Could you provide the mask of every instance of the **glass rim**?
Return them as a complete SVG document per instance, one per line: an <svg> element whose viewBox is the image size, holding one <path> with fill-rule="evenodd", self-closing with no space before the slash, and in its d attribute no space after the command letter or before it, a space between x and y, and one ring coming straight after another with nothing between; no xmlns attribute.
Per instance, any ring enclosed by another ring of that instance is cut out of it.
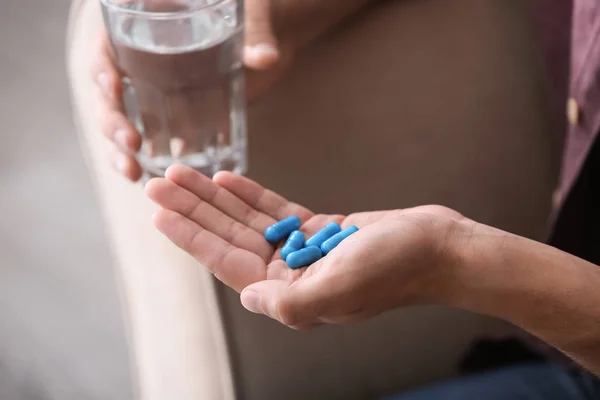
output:
<svg viewBox="0 0 600 400"><path fill-rule="evenodd" d="M215 0L209 4L199 5L190 9L180 11L164 12L141 11L123 7L122 4L129 3L125 1L119 5L112 0L100 0L100 3L109 8L116 11L133 16L144 17L151 19L174 19L184 17L188 17L197 13L205 11L218 6L228 0Z"/></svg>

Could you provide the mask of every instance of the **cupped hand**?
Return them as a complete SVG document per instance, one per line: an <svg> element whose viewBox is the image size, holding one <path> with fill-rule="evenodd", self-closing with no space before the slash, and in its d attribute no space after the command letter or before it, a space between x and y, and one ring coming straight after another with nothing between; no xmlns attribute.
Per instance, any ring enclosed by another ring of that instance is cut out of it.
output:
<svg viewBox="0 0 600 400"><path fill-rule="evenodd" d="M223 282L242 294L242 304L251 311L267 315L292 328L303 328L325 323L343 323L365 319L399 306L427 302L435 295L440 276L448 272L443 267L452 260L449 244L458 225L466 221L459 213L440 206L428 206L399 210L358 213L347 216L316 214L302 206L292 202L246 178L226 172L219 173L212 180L187 167L176 165L167 170L166 178L153 179L146 187L147 195L162 207L154 216L155 226L178 246L190 254ZM301 229L308 238L330 222L338 222L344 227L355 225L361 229L342 243L325 257L307 268L292 271L279 256L281 245L273 246L264 239L264 230L277 221L292 215L298 216L303 222Z"/></svg>

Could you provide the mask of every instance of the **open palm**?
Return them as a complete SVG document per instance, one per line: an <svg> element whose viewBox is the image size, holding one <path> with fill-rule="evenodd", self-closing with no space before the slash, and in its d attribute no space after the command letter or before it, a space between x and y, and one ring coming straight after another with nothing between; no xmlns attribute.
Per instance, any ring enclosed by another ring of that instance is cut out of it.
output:
<svg viewBox="0 0 600 400"><path fill-rule="evenodd" d="M355 236L373 235L375 230L369 229L363 232L363 228L379 222L404 217L415 210L397 210L360 213L349 216L316 214L302 206L292 202L246 178L227 172L218 173L213 180L185 166L177 165L167 170L166 179L154 179L146 186L148 196L163 208L156 213L154 220L156 227L178 246L190 254L226 284L239 292L249 285L266 280L274 280L292 282L303 276L314 274L323 262L318 262L307 268L296 270L290 269L279 255L280 245L277 249L264 238L265 229L279 220L294 215L303 220L301 230L308 238L330 222L336 222L345 227L355 225L362 229ZM450 210L435 206L419 208L419 213L446 214L452 218L460 215Z"/></svg>

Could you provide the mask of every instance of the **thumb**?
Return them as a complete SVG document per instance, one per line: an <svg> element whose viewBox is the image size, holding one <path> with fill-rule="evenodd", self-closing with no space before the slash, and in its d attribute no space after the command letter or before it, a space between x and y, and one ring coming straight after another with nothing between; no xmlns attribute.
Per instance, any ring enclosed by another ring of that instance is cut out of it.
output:
<svg viewBox="0 0 600 400"><path fill-rule="evenodd" d="M312 284L302 280L293 283L281 280L268 280L253 284L245 289L241 294L241 302L246 309L252 312L260 314L264 314L278 321L287 326L294 328L303 328L312 326L319 323L319 308L323 306L323 303L319 297L319 291L311 288Z"/></svg>
<svg viewBox="0 0 600 400"><path fill-rule="evenodd" d="M267 69L273 66L279 61L280 57L277 41L274 34L270 0L246 0L245 5L245 22L246 28L245 35L244 62L246 66L252 69Z"/></svg>

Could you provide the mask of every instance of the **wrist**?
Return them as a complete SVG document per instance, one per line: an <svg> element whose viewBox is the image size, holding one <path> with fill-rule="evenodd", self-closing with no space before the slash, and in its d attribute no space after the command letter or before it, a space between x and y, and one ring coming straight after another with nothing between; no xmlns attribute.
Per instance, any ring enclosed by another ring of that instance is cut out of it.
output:
<svg viewBox="0 0 600 400"><path fill-rule="evenodd" d="M479 290L483 287L482 283L496 273L498 261L504 259L506 248L501 244L512 235L508 233L468 219L464 219L459 221L455 221L442 244L440 262L438 263L436 284L434 287L436 304L466 309L471 311L480 312L477 302L481 300L478 295Z"/></svg>
<svg viewBox="0 0 600 400"><path fill-rule="evenodd" d="M466 291L464 275L472 262L471 258L473 253L471 244L473 232L478 227L475 222L462 218L459 214L452 211L453 215L439 216L440 210L435 210L438 215L426 219L429 229L423 230L425 235L420 243L423 258L419 260L414 280L409 280L413 283L408 287L404 286L397 306L414 305L435 305L455 307L459 306ZM401 247L396 250L402 253L398 258L406 257L406 250ZM451 210L441 210L446 213ZM389 248L395 248L392 243Z"/></svg>

